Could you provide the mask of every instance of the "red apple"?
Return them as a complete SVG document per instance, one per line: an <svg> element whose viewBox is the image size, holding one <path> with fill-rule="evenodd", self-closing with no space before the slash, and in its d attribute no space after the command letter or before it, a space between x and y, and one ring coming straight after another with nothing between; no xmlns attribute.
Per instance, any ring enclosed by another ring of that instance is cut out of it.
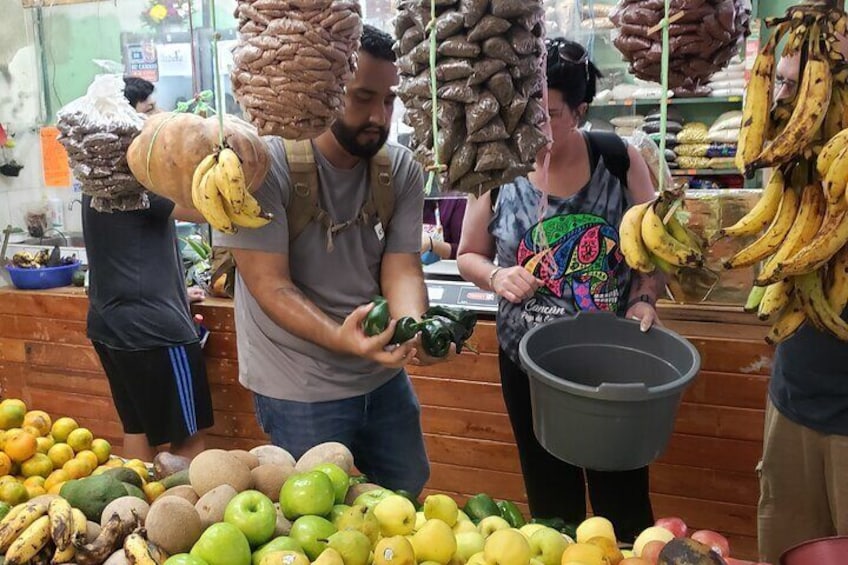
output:
<svg viewBox="0 0 848 565"><path fill-rule="evenodd" d="M691 536L691 538L699 542L704 544L723 557L728 557L730 554L729 542L724 536L714 531L708 530L701 530L694 532Z"/></svg>
<svg viewBox="0 0 848 565"><path fill-rule="evenodd" d="M654 540L649 542L643 547L640 555L641 559L646 560L649 564L654 565L658 562L659 555L667 542L659 540Z"/></svg>
<svg viewBox="0 0 848 565"><path fill-rule="evenodd" d="M688 527L682 519L678 517L665 517L657 519L654 525L665 528L673 533L675 537L686 537L688 531Z"/></svg>

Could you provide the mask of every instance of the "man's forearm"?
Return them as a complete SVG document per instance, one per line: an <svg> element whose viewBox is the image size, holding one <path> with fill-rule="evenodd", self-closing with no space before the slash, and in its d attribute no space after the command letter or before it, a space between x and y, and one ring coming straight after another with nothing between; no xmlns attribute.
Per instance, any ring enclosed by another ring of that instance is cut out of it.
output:
<svg viewBox="0 0 848 565"><path fill-rule="evenodd" d="M392 318L398 319L404 316L411 316L419 320L428 307L427 289L425 284L420 260L417 254L411 254L410 256L394 257L385 256L381 276L381 290L389 305Z"/></svg>

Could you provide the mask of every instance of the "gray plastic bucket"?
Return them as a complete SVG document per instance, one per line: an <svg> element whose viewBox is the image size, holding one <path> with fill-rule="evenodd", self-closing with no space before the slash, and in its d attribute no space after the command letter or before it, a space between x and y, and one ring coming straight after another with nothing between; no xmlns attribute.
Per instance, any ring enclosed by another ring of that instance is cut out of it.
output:
<svg viewBox="0 0 848 565"><path fill-rule="evenodd" d="M677 334L656 326L646 333L641 332L637 321L624 319L608 313L580 313L572 318L561 318L535 327L524 336L519 345L520 360L529 377L534 430L541 445L554 456L574 465L601 471L631 470L649 464L662 454L670 438L682 393L699 371L700 355L692 344Z"/></svg>

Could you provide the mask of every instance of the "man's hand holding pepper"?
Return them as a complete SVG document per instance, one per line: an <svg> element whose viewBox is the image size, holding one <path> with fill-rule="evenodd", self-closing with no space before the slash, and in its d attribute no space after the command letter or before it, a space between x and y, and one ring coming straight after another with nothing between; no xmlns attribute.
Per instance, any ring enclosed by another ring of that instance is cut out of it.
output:
<svg viewBox="0 0 848 565"><path fill-rule="evenodd" d="M389 345L394 334L397 321L391 319L384 331L368 337L363 329L363 324L371 311L375 307L375 303L369 303L355 309L344 321L337 331L337 338L340 349L352 355L369 359L386 367L401 368L416 357L416 340L411 340L396 346Z"/></svg>

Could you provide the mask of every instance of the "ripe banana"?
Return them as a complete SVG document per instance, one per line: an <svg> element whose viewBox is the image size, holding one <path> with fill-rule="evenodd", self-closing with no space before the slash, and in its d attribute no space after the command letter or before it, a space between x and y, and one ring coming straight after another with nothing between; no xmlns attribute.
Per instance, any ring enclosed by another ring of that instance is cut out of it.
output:
<svg viewBox="0 0 848 565"><path fill-rule="evenodd" d="M765 287L756 287L759 288L764 288L764 294L758 308L758 318L763 321L768 320L774 316L779 315L789 303L792 295L793 285L792 279L787 278Z"/></svg>
<svg viewBox="0 0 848 565"><path fill-rule="evenodd" d="M51 536L50 531L50 517L46 515L42 515L26 528L16 540L10 545L5 554L5 565L22 565L31 561L47 544L50 540Z"/></svg>
<svg viewBox="0 0 848 565"><path fill-rule="evenodd" d="M142 530L134 532L127 537L123 545L124 553L130 565L161 565L168 557L164 551L146 538Z"/></svg>
<svg viewBox="0 0 848 565"><path fill-rule="evenodd" d="M848 116L846 112L848 109L845 104L846 100L845 93L845 85L838 83L834 75L834 84L830 102L822 129L825 139L832 139L848 127Z"/></svg>
<svg viewBox="0 0 848 565"><path fill-rule="evenodd" d="M731 226L720 230L719 235L735 237L752 236L757 234L770 225L777 214L782 199L785 186L785 179L783 174L779 169L775 169L760 198L747 214Z"/></svg>
<svg viewBox="0 0 848 565"><path fill-rule="evenodd" d="M765 340L768 344L775 345L781 343L796 333L806 320L806 315L796 294L793 291L793 297L789 304L781 313L777 320L772 326Z"/></svg>
<svg viewBox="0 0 848 565"><path fill-rule="evenodd" d="M100 565L114 552L123 545L124 539L136 528L137 519L123 521L117 513L113 513L104 526L97 538L86 544L83 535L74 535L74 543L76 550L75 558L77 565Z"/></svg>
<svg viewBox="0 0 848 565"><path fill-rule="evenodd" d="M200 211L196 197L200 195L199 186L201 181L206 173L214 168L216 164L216 158L215 154L209 154L201 160L201 161L196 167L193 173L192 178L191 193L194 206Z"/></svg>
<svg viewBox="0 0 848 565"><path fill-rule="evenodd" d="M40 503L31 502L24 504L20 504L14 507L0 523L0 553L7 551L10 546L21 534L24 530L47 512L47 505Z"/></svg>
<svg viewBox="0 0 848 565"><path fill-rule="evenodd" d="M822 285L822 278L821 269L796 277L796 284L800 301L808 318L815 323L821 329L828 331L840 340L848 341L848 324L833 309L825 296Z"/></svg>
<svg viewBox="0 0 848 565"><path fill-rule="evenodd" d="M771 285L779 281L780 277L776 275L778 265L795 254L815 237L819 230L827 207L824 195L819 185L815 184L809 184L803 190L797 216L791 229L775 253L766 261L756 279L754 284L761 285Z"/></svg>
<svg viewBox="0 0 848 565"><path fill-rule="evenodd" d="M658 201L654 201L645 210L641 226L641 234L646 247L652 254L676 267L703 267L704 259L703 254L699 249L695 249L676 240L672 235L667 232L662 220L657 214L655 208Z"/></svg>
<svg viewBox="0 0 848 565"><path fill-rule="evenodd" d="M779 263L777 267L777 274L783 276L793 276L808 273L821 267L837 253L848 241L848 212L835 210L829 207L827 212L820 228L814 239L787 260Z"/></svg>
<svg viewBox="0 0 848 565"><path fill-rule="evenodd" d="M52 565L68 563L73 563L76 552L76 548L72 541L75 539L84 539L87 528L87 519L84 513L80 509L72 508L71 517L72 515L71 534L70 538L72 543L63 550L56 549L52 559Z"/></svg>
<svg viewBox="0 0 848 565"><path fill-rule="evenodd" d="M678 220L677 215L672 215L666 224L668 232L678 241L690 247L697 249L702 249L704 244L703 240L699 236Z"/></svg>
<svg viewBox="0 0 848 565"><path fill-rule="evenodd" d="M197 196L193 191L193 202L198 209L213 228L224 233L230 234L235 233L235 229L224 208L223 201L217 185L214 172L214 168L205 172L197 188Z"/></svg>
<svg viewBox="0 0 848 565"><path fill-rule="evenodd" d="M827 199L828 204L834 206L846 206L846 186L848 186L848 144L843 144L841 149L823 176L823 186Z"/></svg>
<svg viewBox="0 0 848 565"><path fill-rule="evenodd" d="M241 162L237 154L229 148L224 148L218 156L218 161L215 169L216 183L225 202L229 203L232 210L237 214L242 213L246 194L247 192L246 183Z"/></svg>
<svg viewBox="0 0 848 565"><path fill-rule="evenodd" d="M735 159L736 165L740 171L745 172L749 165L760 155L770 128L771 111L773 94L773 77L775 69L775 49L777 33L764 46L753 63L750 81L746 87L742 123L739 134L737 151Z"/></svg>
<svg viewBox="0 0 848 565"><path fill-rule="evenodd" d="M63 551L72 545L72 538L74 523L72 508L70 504L64 499L60 497L51 501L48 508L48 515L50 519L50 529L51 537L58 551Z"/></svg>
<svg viewBox="0 0 848 565"><path fill-rule="evenodd" d="M654 271L655 265L642 240L641 227L644 215L651 202L634 205L626 211L619 226L621 250L628 265L639 272L648 273Z"/></svg>
<svg viewBox="0 0 848 565"><path fill-rule="evenodd" d="M240 227L249 228L253 229L262 227L270 223L272 216L262 213L254 197L248 194L249 199L256 203L255 207L251 204L246 204L241 213L237 213L226 199L222 202L226 214L233 224Z"/></svg>
<svg viewBox="0 0 848 565"><path fill-rule="evenodd" d="M831 137L819 153L816 160L816 168L820 177L823 179L827 176L829 170L837 157L840 153L848 144L848 129L843 129ZM828 115L830 117L830 109Z"/></svg>
<svg viewBox="0 0 848 565"><path fill-rule="evenodd" d="M791 229L797 215L799 197L794 189L789 189L784 191L779 210L774 220L764 234L754 242L741 250L728 260L724 262L724 268L731 269L752 266L775 252Z"/></svg>
<svg viewBox="0 0 848 565"><path fill-rule="evenodd" d="M848 246L845 246L833 257L829 265L828 271L829 283L826 290L826 294L829 302L834 311L839 313L843 312L848 304Z"/></svg>
<svg viewBox="0 0 848 565"><path fill-rule="evenodd" d="M751 168L760 168L782 164L795 157L811 143L824 120L830 101L832 86L832 77L829 63L821 57L819 53L813 51L804 69L794 109L787 125L750 165Z"/></svg>

